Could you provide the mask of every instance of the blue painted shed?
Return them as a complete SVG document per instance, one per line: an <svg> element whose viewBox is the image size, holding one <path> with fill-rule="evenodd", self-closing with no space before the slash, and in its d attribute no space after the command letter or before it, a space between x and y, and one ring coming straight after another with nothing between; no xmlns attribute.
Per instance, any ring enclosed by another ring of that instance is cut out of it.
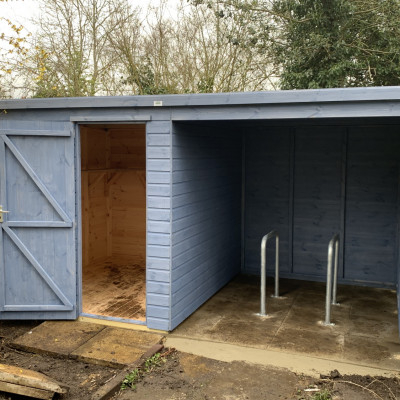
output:
<svg viewBox="0 0 400 400"><path fill-rule="evenodd" d="M237 274L260 274L260 238L271 229L279 230L281 241L281 277L317 281L325 281L327 246L333 234L340 233L339 283L398 288L399 254L400 89L387 87L250 93L11 100L0 101L0 167L0 203L4 210L0 233L0 319L74 319L82 315L129 321L155 329L172 330Z"/></svg>

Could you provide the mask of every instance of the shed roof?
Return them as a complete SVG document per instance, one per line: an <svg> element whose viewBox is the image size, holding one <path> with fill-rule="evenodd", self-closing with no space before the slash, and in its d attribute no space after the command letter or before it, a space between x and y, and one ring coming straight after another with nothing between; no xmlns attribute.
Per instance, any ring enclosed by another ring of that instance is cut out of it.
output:
<svg viewBox="0 0 400 400"><path fill-rule="evenodd" d="M171 95L116 96L112 97L53 98L0 100L0 109L26 109L97 108L152 107L156 106L155 101L161 101L163 107L234 106L252 105L285 104L352 102L358 103L363 102L379 102L383 101L400 102L400 87L369 87L367 88L347 88L279 91L249 92L222 93Z"/></svg>

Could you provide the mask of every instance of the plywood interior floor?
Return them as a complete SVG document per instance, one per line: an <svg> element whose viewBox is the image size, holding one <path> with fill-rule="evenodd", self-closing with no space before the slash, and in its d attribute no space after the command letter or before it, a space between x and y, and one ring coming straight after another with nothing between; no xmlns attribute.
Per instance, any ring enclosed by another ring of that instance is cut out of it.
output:
<svg viewBox="0 0 400 400"><path fill-rule="evenodd" d="M82 289L82 309L84 313L96 315L145 321L146 316L145 267L144 265L135 264L119 263L112 260L108 260L103 262L89 265L83 268Z"/></svg>

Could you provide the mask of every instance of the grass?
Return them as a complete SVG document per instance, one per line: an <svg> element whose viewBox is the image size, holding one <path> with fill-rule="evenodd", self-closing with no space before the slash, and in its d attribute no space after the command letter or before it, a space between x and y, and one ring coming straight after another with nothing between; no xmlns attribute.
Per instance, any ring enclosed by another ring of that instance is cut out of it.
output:
<svg viewBox="0 0 400 400"><path fill-rule="evenodd" d="M133 370L128 374L126 376L122 382L121 386L121 390L124 390L128 388L135 389L136 387L136 383L147 373L151 372L157 367L166 361L160 353L156 353L145 361L142 367L139 367Z"/></svg>
<svg viewBox="0 0 400 400"><path fill-rule="evenodd" d="M325 389L320 392L314 394L311 398L311 400L331 400L332 398L330 391L326 389Z"/></svg>

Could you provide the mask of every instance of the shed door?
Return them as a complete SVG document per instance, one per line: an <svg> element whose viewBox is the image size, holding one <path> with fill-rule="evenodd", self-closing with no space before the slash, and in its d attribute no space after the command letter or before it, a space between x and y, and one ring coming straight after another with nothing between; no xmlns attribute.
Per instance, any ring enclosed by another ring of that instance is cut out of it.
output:
<svg viewBox="0 0 400 400"><path fill-rule="evenodd" d="M77 317L76 284L77 267L74 225L75 215L74 136L72 123L62 122L0 121L0 203L9 213L3 215L4 222L0 222L0 245L1 249L0 266L0 319L73 319Z"/></svg>

